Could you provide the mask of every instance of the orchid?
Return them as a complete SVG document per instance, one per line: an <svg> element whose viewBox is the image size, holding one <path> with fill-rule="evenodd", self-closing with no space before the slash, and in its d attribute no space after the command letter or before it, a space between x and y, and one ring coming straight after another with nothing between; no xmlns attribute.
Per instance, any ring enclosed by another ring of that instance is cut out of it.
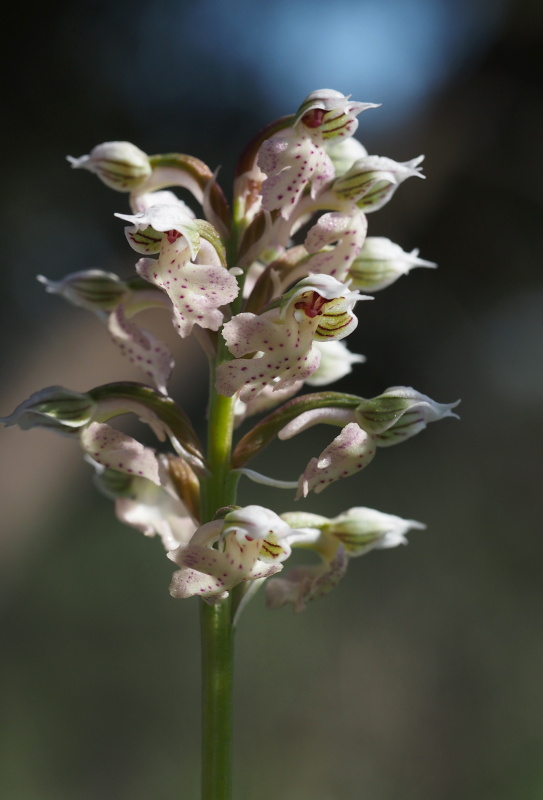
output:
<svg viewBox="0 0 543 800"><path fill-rule="evenodd" d="M308 602L328 594L345 574L350 558L357 557L376 549L386 549L407 543L406 536L409 530L426 528L424 524L364 507L354 507L332 519L310 513L290 512L280 515L293 528L303 530L298 538L292 537L293 545L313 550L320 556L321 564L294 568L280 578L274 578L265 586L268 605L274 609L291 602L296 613L304 610Z"/></svg>
<svg viewBox="0 0 543 800"><path fill-rule="evenodd" d="M366 212L379 210L389 201L399 185L409 177L424 177L421 173L419 166L424 157L420 156L407 162L400 163L388 158L376 156L365 156L355 162L345 174L337 178L330 188L330 192L341 201L354 203Z"/></svg>
<svg viewBox="0 0 543 800"><path fill-rule="evenodd" d="M182 338L190 335L194 324L215 331L222 325L223 317L220 307L229 303L237 297L239 290L235 277L221 264L222 248L213 246L220 241L218 234L208 224L195 222L179 206L157 205L148 208L135 215L118 214L119 217L135 224L126 229L128 241L137 252L159 252L158 260L147 258L141 259L136 266L137 273L145 280L161 289L171 301L175 326ZM193 259L202 255L214 263L205 265L193 263Z"/></svg>
<svg viewBox="0 0 543 800"><path fill-rule="evenodd" d="M452 410L459 403L439 404L411 388L403 387L392 387L376 398L366 400L359 398L359 404L351 408L318 407L301 413L278 432L278 438L286 440L319 423L343 426L342 431L325 449L318 458L312 458L299 479L297 497L306 496L312 490L318 493L337 480L347 477L366 467L375 455L377 446L385 447L396 444L415 435L424 429L428 423L450 416L456 417Z"/></svg>
<svg viewBox="0 0 543 800"><path fill-rule="evenodd" d="M267 386L274 384L274 390L286 388L297 382L308 378L317 370L320 360L320 352L313 345L314 340L327 341L344 338L357 326L357 319L352 312L355 303L364 297L357 292L352 292L343 284L331 277L322 275L307 278L299 282L284 298L280 306L259 316L249 313L239 314L224 325L223 333L227 346L236 359L220 365L217 372L217 391L226 396L233 396L238 390L241 400L246 401L253 398ZM262 354L249 359L243 357L257 352Z"/></svg>
<svg viewBox="0 0 543 800"><path fill-rule="evenodd" d="M117 519L148 537L158 537L175 568L169 589L173 598L201 597L203 701L203 799L229 800L233 629L244 609L263 583L270 608L291 604L297 612L338 585L353 557L405 543L407 532L425 525L358 505L330 518L303 511L279 513L259 505L238 505L238 483L250 479L306 497L367 468L380 449L408 440L432 422L452 416L457 403L440 404L410 387L393 386L372 399L322 388L348 375L365 357L348 350L345 340L357 328L360 303L385 288L415 267L435 267L415 250L408 253L384 237L368 235L368 213L380 210L409 177L421 177L422 156L403 162L371 154L354 138L361 113L379 106L355 101L338 91L325 89L310 93L293 113L272 123L250 140L237 165L231 207L219 183L217 173L196 157L181 153L149 155L128 141L103 142L81 158L68 157L72 167L94 174L107 186L126 195L127 207L115 215L124 222L126 243L138 256L130 273L124 276L89 267L59 280L38 276L46 291L94 314L107 328L115 348L141 371L143 384L121 381L83 391L54 386L36 392L0 422L25 429L41 426L74 439L93 468L96 486L114 504ZM167 310L181 339L194 334L211 369L205 448L188 415L168 392L175 357L169 347L135 322L138 313L151 308ZM295 480L261 474L246 465L273 442L280 443L322 423L341 429L320 454L295 468ZM154 447L116 428L117 417L133 414L156 436ZM319 562L302 564L278 577L293 548L316 554ZM178 186L193 196L188 206L174 193ZM234 429L243 424L247 429L234 442Z"/></svg>
<svg viewBox="0 0 543 800"><path fill-rule="evenodd" d="M167 555L182 568L173 575L170 593L175 597L188 597L196 594L211 603L223 600L228 596L228 592L240 583L265 578L282 570L282 562L290 553L290 547L287 540L291 530L288 524L271 510L254 505L229 512L223 519L207 523L197 530L188 544L182 545ZM213 544L218 544L218 549L213 548Z"/></svg>
<svg viewBox="0 0 543 800"><path fill-rule="evenodd" d="M266 177L262 187L262 206L269 211L279 209L285 220L289 218L306 187L310 187L311 198L315 198L319 192L335 175L334 165L323 146L324 142L352 136L358 127L357 115L367 108L373 108L375 104L354 103L340 93L332 90L320 90L309 95L299 108L293 126L283 133L264 142L260 152L258 165Z"/></svg>

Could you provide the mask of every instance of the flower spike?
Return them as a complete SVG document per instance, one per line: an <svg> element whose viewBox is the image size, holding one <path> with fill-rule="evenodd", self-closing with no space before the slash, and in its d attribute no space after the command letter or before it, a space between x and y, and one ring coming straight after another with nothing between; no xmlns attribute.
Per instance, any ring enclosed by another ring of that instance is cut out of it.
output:
<svg viewBox="0 0 543 800"><path fill-rule="evenodd" d="M272 122L250 141L236 168L232 213L217 179L220 174L192 155L169 153L149 156L130 142L105 142L80 158L68 158L73 167L90 170L109 187L128 194L129 213L118 213L129 245L139 255L133 276L125 278L97 269L82 270L55 282L39 276L48 293L56 294L99 317L119 351L143 373L148 384L117 382L79 393L55 385L34 394L0 422L22 428L45 427L76 440L94 471L97 487L114 502L117 518L147 536L160 537L170 560L177 565L169 590L174 598L199 596L208 604L221 604L233 592L232 601L203 615L205 636L230 634L242 608L264 582L270 607L291 604L296 612L333 589L343 577L351 558L405 543L408 530L424 528L423 524L359 506L331 518L303 511L279 514L260 505L236 506L237 486L241 476L271 488L293 490L299 500L367 467L380 447L392 446L419 433L431 422L454 415L456 403L441 404L409 387L395 386L372 398L324 390L296 396L305 383L318 388L343 377L365 357L349 352L343 341L357 326L355 303L384 288L414 268L435 266L382 237L367 237L368 213L380 209L408 177L421 177L422 156L403 163L371 154L353 138L362 112L377 105L358 102L336 90L322 89L309 93L295 113ZM207 456L187 415L167 393L174 362L169 348L135 323L138 312L166 308L180 337L195 335L209 361L212 384L208 407ZM338 428L322 452L289 474L271 478L246 466L274 439L280 444L318 424ZM157 436L156 449L113 427L117 417L132 413ZM293 548L314 551L320 563L298 567L277 578ZM234 444L232 431L251 414L268 413ZM188 190L201 209L196 213L170 189Z"/></svg>

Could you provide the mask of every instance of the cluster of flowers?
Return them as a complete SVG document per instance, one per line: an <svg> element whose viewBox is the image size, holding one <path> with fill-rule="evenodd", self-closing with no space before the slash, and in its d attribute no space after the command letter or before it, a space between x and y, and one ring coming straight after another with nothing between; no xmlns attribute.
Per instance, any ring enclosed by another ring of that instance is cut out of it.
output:
<svg viewBox="0 0 543 800"><path fill-rule="evenodd" d="M284 487L292 484L267 479L245 467L274 438L287 439L320 422L342 429L318 457L312 458L296 483L298 497L321 491L335 481L358 472L372 460L378 447L391 446L416 434L430 422L451 415L454 404L439 404L409 387L394 387L370 399L320 389L348 373L364 357L349 352L342 340L356 328L355 304L394 282L415 266L435 266L382 237L367 237L367 214L381 208L406 178L420 176L421 157L405 163L369 154L352 136L358 125L357 115L374 105L355 102L337 91L323 90L309 94L295 114L272 123L250 142L237 168L232 211L210 168L194 157L177 154L148 156L129 142L99 144L88 156L70 160L73 167L88 169L113 189L128 193L132 214L121 214L128 243L140 256L134 276L126 280L99 270L77 272L56 283L40 276L47 290L95 313L105 323L119 352L142 370L149 384L115 383L81 393L54 386L32 396L2 421L25 428L40 425L76 437L96 472L97 485L115 501L117 518L149 535L159 534L170 557L179 567L170 586L174 597L200 596L210 603L219 602L241 583L247 592L281 569L293 546L310 548L320 556L319 564L295 569L266 583L271 607L290 603L300 611L310 600L329 591L344 574L349 558L404 542L407 531L424 525L358 506L332 519L304 512L275 513L259 506L218 508L216 518L201 525L199 491L209 472L209 462L186 414L168 395L168 381L175 362L168 347L133 321L138 312L155 306L167 309L181 338L195 332L213 364L216 395L231 399L237 423L258 412L270 412L236 443L229 470ZM173 453L159 453L107 424L109 419L132 412L149 425L160 440L170 441ZM178 186L189 190L204 211L202 220L169 189ZM300 245L292 237L319 212ZM319 391L294 397L305 383Z"/></svg>

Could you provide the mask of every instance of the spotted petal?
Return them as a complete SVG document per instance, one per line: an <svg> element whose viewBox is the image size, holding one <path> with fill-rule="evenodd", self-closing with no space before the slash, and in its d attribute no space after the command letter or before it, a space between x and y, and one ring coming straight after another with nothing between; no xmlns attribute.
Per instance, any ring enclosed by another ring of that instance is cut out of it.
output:
<svg viewBox="0 0 543 800"><path fill-rule="evenodd" d="M190 245L183 236L172 241L164 241L162 247L159 259L140 259L136 266L137 272L141 277L160 288L168 295L173 307L174 325L183 339L190 334L195 324L214 331L219 329L223 320L223 312L219 310L221 306L226 305L236 298L239 290L236 279L223 266L209 266L191 263Z"/></svg>
<svg viewBox="0 0 543 800"><path fill-rule="evenodd" d="M374 457L376 449L375 437L367 433L355 423L349 423L335 439L325 449L318 458L312 458L299 480L297 497L306 496L312 490L319 493L336 480L347 477L367 466Z"/></svg>
<svg viewBox="0 0 543 800"><path fill-rule="evenodd" d="M141 328L126 317L123 306L119 306L109 317L108 328L113 340L123 354L130 362L139 367L149 379L162 393L167 394L167 383L174 365L172 354L167 346L158 340L150 333Z"/></svg>
<svg viewBox="0 0 543 800"><path fill-rule="evenodd" d="M340 281L344 280L351 265L360 252L365 239L367 228L367 221L365 216L358 210L352 213L333 212L322 215L314 226L309 230L304 244L311 257L305 261L304 268L311 273L325 273L334 277ZM334 247L329 246L336 242Z"/></svg>
<svg viewBox="0 0 543 800"><path fill-rule="evenodd" d="M268 606L273 609L279 608L288 603L292 603L294 612L298 613L304 610L309 602L326 595L334 588L345 574L348 564L348 560L343 546L338 546L333 557L329 560L323 561L320 565L295 567L287 572L284 578L274 578L266 584L266 596Z"/></svg>
<svg viewBox="0 0 543 800"><path fill-rule="evenodd" d="M282 134L267 140L263 143L257 164L267 177L262 186L262 206L267 211L279 210L284 219L290 218L306 186L310 186L311 194L313 198L322 190L326 183L333 179L335 174L333 163L322 146L314 142L309 135L293 129L289 129Z"/></svg>
<svg viewBox="0 0 543 800"><path fill-rule="evenodd" d="M104 467L116 470L129 475L140 476L160 486L159 465L155 451L146 447L131 437L116 430L104 423L91 422L81 433L81 443L85 451L97 462Z"/></svg>
<svg viewBox="0 0 543 800"><path fill-rule="evenodd" d="M274 390L286 388L309 377L317 369L320 358L319 352L312 347L313 332L310 326L298 326L292 319L282 322L279 318L278 310L275 310L260 316L248 313L238 314L223 327L223 334L229 349L238 358L218 366L216 389L220 394L231 396L240 390L240 399L244 402L250 401L269 385L273 385ZM253 358L243 358L250 353L261 353Z"/></svg>

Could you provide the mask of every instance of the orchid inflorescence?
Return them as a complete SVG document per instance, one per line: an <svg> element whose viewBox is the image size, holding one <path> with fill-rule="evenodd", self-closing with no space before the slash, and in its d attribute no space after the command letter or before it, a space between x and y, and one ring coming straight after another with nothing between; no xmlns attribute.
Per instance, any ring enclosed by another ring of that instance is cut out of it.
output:
<svg viewBox="0 0 543 800"><path fill-rule="evenodd" d="M308 95L296 113L272 123L251 141L238 163L231 210L213 172L196 157L178 154L149 156L128 142L110 142L95 147L88 156L70 160L73 167L90 170L112 189L128 193L131 213L120 214L128 244L141 256L129 278L94 269L75 273L57 282L38 276L48 291L93 312L106 326L118 352L142 370L146 383L116 382L82 393L55 386L36 393L2 421L25 428L45 426L78 439L101 490L115 501L116 517L147 535L160 535L169 558L178 566L169 589L174 597L200 596L210 604L219 603L235 588L243 601L266 579L280 572L293 547L312 549L320 558L316 564L298 567L265 583L270 607L291 603L296 611L335 586L352 557L405 542L406 532L423 524L363 507L354 507L332 519L302 511L279 514L257 505L213 504L207 488L215 466L182 408L167 393L174 362L170 348L134 322L138 312L154 307L168 310L180 338L195 333L210 361L214 383L211 404L224 403L228 461L219 482L233 491L241 475L282 488L296 488L298 499L366 468L379 447L392 446L420 432L428 423L451 415L456 404L439 404L410 387L393 387L370 399L320 388L346 375L364 356L350 353L343 341L356 327L355 305L416 267L435 267L383 237L367 237L367 214L383 207L406 178L420 176L421 157L402 163L370 154L352 137L358 126L358 115L375 104L354 102L335 90L319 90ZM321 422L342 429L321 453L309 461L296 482L273 480L246 467L274 438L284 441ZM148 447L108 424L112 419L130 412L149 425L159 441L171 444L170 453ZM260 412L269 412L231 448L232 427ZM200 219L170 188L188 189L203 211ZM308 230L301 244L293 238L302 228ZM295 397L305 384L318 390Z"/></svg>

